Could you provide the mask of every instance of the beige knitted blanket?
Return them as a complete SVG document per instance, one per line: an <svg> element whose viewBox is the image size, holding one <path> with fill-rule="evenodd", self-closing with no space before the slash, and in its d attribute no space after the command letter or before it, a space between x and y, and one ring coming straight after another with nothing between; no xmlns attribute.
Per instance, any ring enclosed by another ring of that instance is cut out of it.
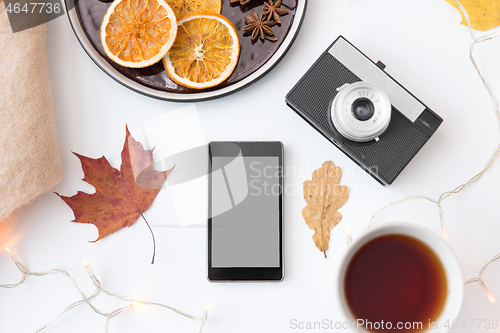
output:
<svg viewBox="0 0 500 333"><path fill-rule="evenodd" d="M62 177L62 170L50 86L45 39L45 26L41 25L21 32L12 33L3 1L0 0L0 183L0 220L6 218L15 210L56 185Z"/></svg>

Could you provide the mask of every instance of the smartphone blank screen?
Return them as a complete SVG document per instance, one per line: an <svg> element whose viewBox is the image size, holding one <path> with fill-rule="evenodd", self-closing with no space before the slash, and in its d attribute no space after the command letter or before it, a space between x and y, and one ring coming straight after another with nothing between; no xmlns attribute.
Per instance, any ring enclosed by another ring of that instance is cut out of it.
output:
<svg viewBox="0 0 500 333"><path fill-rule="evenodd" d="M240 159L238 168L231 161L235 159L231 157L214 157L212 159L212 187L211 191L212 203L212 252L212 268L259 267L280 267L280 173L279 158L275 156L244 156Z"/></svg>

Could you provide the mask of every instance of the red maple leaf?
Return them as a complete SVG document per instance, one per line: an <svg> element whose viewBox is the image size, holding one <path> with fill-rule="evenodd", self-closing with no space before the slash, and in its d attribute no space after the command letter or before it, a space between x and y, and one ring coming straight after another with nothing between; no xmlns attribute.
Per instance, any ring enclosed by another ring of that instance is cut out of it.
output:
<svg viewBox="0 0 500 333"><path fill-rule="evenodd" d="M84 181L95 187L96 192L92 194L78 191L76 195L69 197L62 196L56 193L73 211L75 218L72 222L94 224L98 229L99 235L95 242L116 231L126 226L130 227L141 215L147 223L143 214L150 206L160 190L167 176L173 169L161 172L153 170L153 150L144 150L142 145L131 136L127 126L124 146L121 155L122 163L119 171L112 167L104 156L100 158L95 159L74 153L80 160L84 174ZM154 236L148 223L150 230L154 240ZM154 253L152 263L154 262Z"/></svg>

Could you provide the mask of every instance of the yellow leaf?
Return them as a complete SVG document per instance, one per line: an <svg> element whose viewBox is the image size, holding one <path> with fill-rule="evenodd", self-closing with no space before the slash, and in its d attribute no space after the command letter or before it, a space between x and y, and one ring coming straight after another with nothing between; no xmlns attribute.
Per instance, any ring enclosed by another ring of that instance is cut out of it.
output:
<svg viewBox="0 0 500 333"><path fill-rule="evenodd" d="M500 25L500 0L459 0L466 10L469 16L472 28L478 30L484 31L492 29ZM451 4L458 9L458 6L456 5L454 0L445 0ZM464 16L462 13L462 20L461 24L466 25L466 21Z"/></svg>
<svg viewBox="0 0 500 333"><path fill-rule="evenodd" d="M308 205L303 209L302 214L309 228L314 230L313 240L320 251L323 251L326 259L326 252L329 248L330 234L331 230L341 221L342 215L337 210L344 205L347 200L349 193L349 189L345 186L338 185L343 171L331 161L327 161L323 163L322 167L314 171L312 175L312 180L305 181L303 185L304 199Z"/></svg>

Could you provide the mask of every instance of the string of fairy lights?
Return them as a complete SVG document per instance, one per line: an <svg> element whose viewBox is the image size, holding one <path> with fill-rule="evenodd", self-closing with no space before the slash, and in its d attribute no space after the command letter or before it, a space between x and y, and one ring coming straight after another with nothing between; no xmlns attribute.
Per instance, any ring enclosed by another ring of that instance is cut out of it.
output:
<svg viewBox="0 0 500 333"><path fill-rule="evenodd" d="M490 167L500 151L500 144L498 144L492 155L481 172L472 177L465 183L458 186L452 190L445 192L437 199L421 195L412 195L400 200L395 201L381 208L374 213L369 222L369 229L374 219L381 213L388 208L398 205L409 200L418 199L425 199L437 205L440 222L441 230L443 238L448 238L448 231L445 224L443 208L441 204L443 200L449 197L453 194L459 193L469 185L479 180ZM456 4L465 18L470 35L473 41L469 49L469 57L480 78L483 85L487 90L494 107L496 117L500 127L500 111L499 106L491 89L481 72L477 64L473 55L474 48L476 44L482 43L500 36L500 30L494 32L480 37L476 37L472 29L469 17L467 11L458 0L453 0ZM470 279L465 284L477 283L485 290L487 299L491 302L495 302L495 298L486 285L481 276L490 264L500 259L500 254L497 254L494 258L487 263L481 270L477 278ZM350 227L346 227L345 231L348 245L351 243L352 239Z"/></svg>
<svg viewBox="0 0 500 333"><path fill-rule="evenodd" d="M495 298L492 293L491 293L482 279L482 275L489 265L493 262L499 259L500 259L500 254L497 254L493 259L488 262L481 270L477 278L473 278L469 280L465 283L465 285L476 282L483 288L486 293L486 296L489 301L493 303L495 302Z"/></svg>
<svg viewBox="0 0 500 333"><path fill-rule="evenodd" d="M0 288L8 288L10 289L18 287L26 281L28 276L44 276L50 274L61 274L67 277L72 283L79 293L82 299L69 305L53 320L34 331L34 333L40 332L56 322L67 312L83 304L87 304L95 313L106 318L105 325L105 333L108 333L109 325L110 320L125 311L140 309L144 305L160 307L172 311L177 314L193 320L200 321L201 325L199 331L201 333L208 317L208 313L211 309L211 302L207 302L203 316L195 316L187 314L175 308L164 304L139 300L130 297L117 295L104 288L95 275L89 263L85 259L84 265L87 272L95 287L94 291L89 297L82 291L78 284L70 275L66 270L54 269L42 272L31 272L20 262L11 249L7 246L6 250L18 269L22 274L22 278L18 283L12 284L1 284ZM119 299L128 303L128 304L113 311L109 312L104 312L98 309L91 301L101 292L105 294Z"/></svg>

